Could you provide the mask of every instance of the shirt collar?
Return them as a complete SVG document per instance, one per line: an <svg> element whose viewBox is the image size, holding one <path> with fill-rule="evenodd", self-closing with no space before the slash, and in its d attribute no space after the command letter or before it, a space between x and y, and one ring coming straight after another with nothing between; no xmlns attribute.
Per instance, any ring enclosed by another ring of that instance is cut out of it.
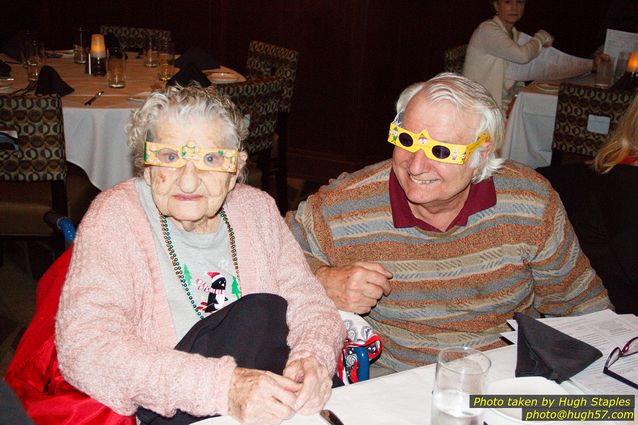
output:
<svg viewBox="0 0 638 425"><path fill-rule="evenodd" d="M405 193L392 169L391 168L389 180L389 194L394 227L399 228L417 227L423 230L440 232L440 230L418 218L415 217L410 208ZM459 213L448 227L446 231L455 226L463 226L467 225L468 218L474 214L492 207L496 204L496 192L492 177L477 183L470 184L470 192L466 201L463 207Z"/></svg>

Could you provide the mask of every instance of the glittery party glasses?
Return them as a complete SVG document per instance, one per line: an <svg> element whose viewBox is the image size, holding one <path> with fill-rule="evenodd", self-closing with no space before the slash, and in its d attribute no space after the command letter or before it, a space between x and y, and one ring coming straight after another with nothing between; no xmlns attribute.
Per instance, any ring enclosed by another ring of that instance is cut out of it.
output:
<svg viewBox="0 0 638 425"><path fill-rule="evenodd" d="M148 165L175 168L180 168L185 166L187 161L192 161L197 169L205 171L218 171L232 173L237 172L237 165L238 151L233 149L228 149L213 147L203 148L198 146L191 142L183 145L176 145L156 143L146 141L145 146L144 164Z"/></svg>

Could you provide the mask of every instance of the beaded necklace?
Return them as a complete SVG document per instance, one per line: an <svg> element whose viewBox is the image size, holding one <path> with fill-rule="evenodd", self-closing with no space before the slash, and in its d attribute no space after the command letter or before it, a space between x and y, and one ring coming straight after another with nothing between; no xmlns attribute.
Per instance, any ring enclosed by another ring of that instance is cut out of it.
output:
<svg viewBox="0 0 638 425"><path fill-rule="evenodd" d="M174 249L169 230L168 228L167 217L160 212L160 222L165 244L167 248L170 260L173 266L173 269L187 295L190 302L196 313L201 320L205 318L198 308L188 287L188 284L185 279L184 274ZM223 208L221 208L219 213L226 226L228 232L230 245L231 255L238 282L239 282L239 274L238 259L235 241L234 231ZM239 296L241 298L241 288Z"/></svg>

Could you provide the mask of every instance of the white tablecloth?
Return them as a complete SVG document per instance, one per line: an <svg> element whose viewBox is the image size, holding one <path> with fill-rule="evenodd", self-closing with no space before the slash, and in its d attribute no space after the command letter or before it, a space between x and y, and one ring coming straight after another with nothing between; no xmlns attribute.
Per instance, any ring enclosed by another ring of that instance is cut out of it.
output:
<svg viewBox="0 0 638 425"><path fill-rule="evenodd" d="M500 153L501 157L514 160L533 168L550 165L552 154L552 144L556 113L558 92L548 92L540 90L535 82L521 91L517 97L507 122L504 143ZM593 85L593 73L566 81L571 83L587 85Z"/></svg>
<svg viewBox="0 0 638 425"><path fill-rule="evenodd" d="M430 365L405 371L334 389L326 408L331 410L347 425L430 425L432 390L434 385L435 365ZM514 377L516 362L516 345L511 345L486 352L492 363L488 378L490 382ZM286 425L327 425L324 420L318 414L311 416L297 415L283 423ZM224 416L198 421L196 425L238 425L239 423L229 416ZM568 381L561 384L570 394L582 394L584 393ZM569 422L560 422L564 425L573 425ZM597 425L604 425L604 422L596 422Z"/></svg>
<svg viewBox="0 0 638 425"><path fill-rule="evenodd" d="M74 88L74 92L62 98L67 160L83 168L94 185L103 191L133 176L133 170L125 127L133 111L142 105L129 100L130 96L142 92L148 92L160 84L157 75L157 68L145 68L141 59L136 59L136 53L129 52L126 87L117 89L108 87L106 76L92 76L84 73L84 65L73 63L72 58L48 59L47 64L53 67L68 84ZM16 89L27 86L26 71L19 65L11 65ZM100 90L104 90L104 95L87 108L83 103ZM240 81L245 80L243 76L223 66L219 70L235 73Z"/></svg>

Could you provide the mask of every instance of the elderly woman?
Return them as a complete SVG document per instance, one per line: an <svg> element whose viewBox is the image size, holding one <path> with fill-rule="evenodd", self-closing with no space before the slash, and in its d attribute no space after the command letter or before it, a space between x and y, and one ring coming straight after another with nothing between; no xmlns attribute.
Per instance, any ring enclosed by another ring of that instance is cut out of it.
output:
<svg viewBox="0 0 638 425"><path fill-rule="evenodd" d="M543 47L550 47L554 40L545 30L540 30L526 43L522 45L518 44L519 33L514 26L523 16L526 0L493 0L491 2L496 12L495 17L480 24L471 37L468 47L463 71L463 75L483 85L496 101L503 111L507 110L511 100L524 83L505 79L505 72L508 62L524 64L530 62L539 55Z"/></svg>
<svg viewBox="0 0 638 425"><path fill-rule="evenodd" d="M192 86L153 93L141 109L134 114L128 132L139 176L102 193L89 210L79 229L56 320L56 342L60 369L66 381L119 413L129 415L144 407L142 418L152 411L168 418L176 413L193 416L230 415L244 423L278 423L296 413L315 414L328 400L337 356L343 341L343 326L335 307L309 269L300 250L267 194L239 183L247 157L240 144L246 135L241 114L228 99L215 95L214 90Z"/></svg>

